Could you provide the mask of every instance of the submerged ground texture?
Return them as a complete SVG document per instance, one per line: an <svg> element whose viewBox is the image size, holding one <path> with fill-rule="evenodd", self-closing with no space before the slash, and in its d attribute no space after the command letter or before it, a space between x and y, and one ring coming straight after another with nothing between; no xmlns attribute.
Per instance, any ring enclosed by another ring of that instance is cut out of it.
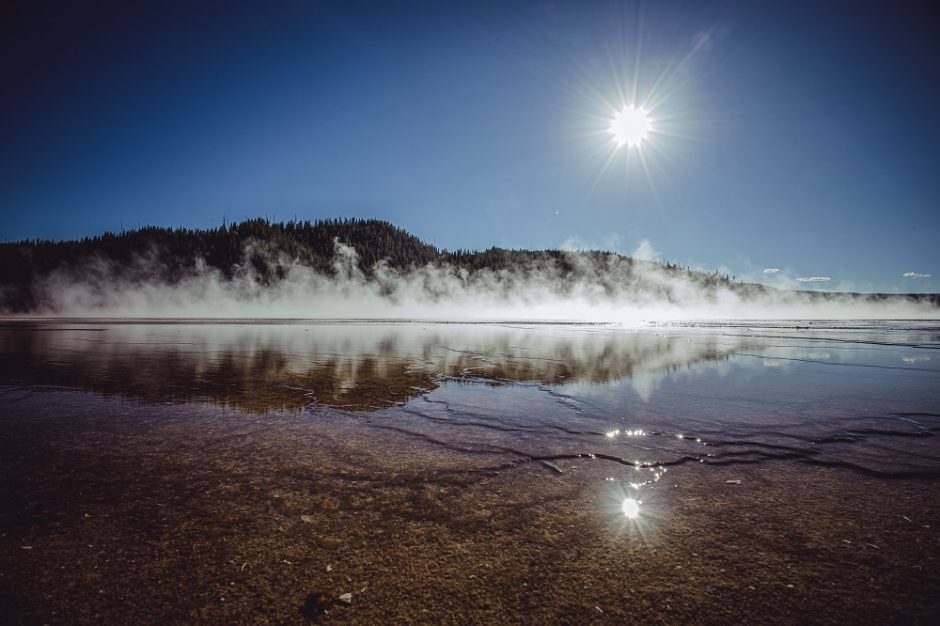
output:
<svg viewBox="0 0 940 626"><path fill-rule="evenodd" d="M0 608L3 624L285 623L426 624L519 623L936 623L940 617L940 469L934 435L940 418L916 403L935 402L925 386L911 411L832 413L853 400L840 391L827 402L809 398L828 419L824 428L765 415L733 424L716 417L751 401L733 387L724 396L707 374L685 380L669 365L659 387L613 388L596 378L569 384L512 380L484 365L444 365L424 352L423 378L411 357L403 370L388 360L358 366L355 386L344 378L347 402L315 395L275 358L285 385L245 389L201 371L186 384L160 384L159 398L114 393L141 384L132 374L78 390L48 373L68 371L70 358L88 359L88 352L40 350L7 341L5 357L19 359L17 371L6 371L0 404ZM805 414L808 390L775 412ZM669 380L694 391L688 414L676 415L683 394ZM756 353L736 342L716 362ZM638 517L623 515L626 497L638 501ZM251 380L274 380L260 368ZM465 349L469 359L494 359ZM760 377L749 380L749 388L761 390ZM577 379L577 371L549 375Z"/></svg>

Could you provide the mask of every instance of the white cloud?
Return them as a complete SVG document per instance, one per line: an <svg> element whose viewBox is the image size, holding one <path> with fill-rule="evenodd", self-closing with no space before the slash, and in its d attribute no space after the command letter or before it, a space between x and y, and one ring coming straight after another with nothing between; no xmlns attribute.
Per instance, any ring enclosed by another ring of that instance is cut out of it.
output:
<svg viewBox="0 0 940 626"><path fill-rule="evenodd" d="M903 277L908 278L930 278L932 274L926 273L921 273L909 271L902 274Z"/></svg>
<svg viewBox="0 0 940 626"><path fill-rule="evenodd" d="M780 272L780 268L767 268L763 270L764 275L765 274L775 274Z"/></svg>
<svg viewBox="0 0 940 626"><path fill-rule="evenodd" d="M797 277L795 280L799 282L826 282L831 281L831 277L827 276L808 276L804 277Z"/></svg>
<svg viewBox="0 0 940 626"><path fill-rule="evenodd" d="M632 253L631 256L635 259L643 261L653 261L658 260L660 256L658 251L655 250L651 242L647 239L643 239Z"/></svg>

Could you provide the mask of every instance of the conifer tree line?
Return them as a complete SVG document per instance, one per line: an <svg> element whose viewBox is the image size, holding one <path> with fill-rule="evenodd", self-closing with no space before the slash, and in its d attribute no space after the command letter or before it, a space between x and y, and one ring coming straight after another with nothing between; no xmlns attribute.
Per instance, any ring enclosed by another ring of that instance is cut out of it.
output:
<svg viewBox="0 0 940 626"><path fill-rule="evenodd" d="M593 279L606 273L629 274L635 266L654 266L666 273L684 277L707 289L721 286L753 294L769 289L760 285L743 283L718 272L699 272L670 263L651 263L604 251L519 250L494 247L481 251L440 249L384 220L349 218L276 222L258 218L207 229L166 228L151 226L68 241L32 240L0 244L0 309L15 312L28 312L36 306L33 285L55 271L80 282L90 263L105 267L116 278L159 281L170 285L209 267L230 280L240 272L250 271L255 279L265 284L285 278L291 264L300 264L327 275L335 273L336 241L354 248L358 257L358 267L366 277L371 276L378 262L401 272L431 264L470 274L482 271L514 271L522 276L550 265L560 278ZM586 265L593 270L584 274Z"/></svg>

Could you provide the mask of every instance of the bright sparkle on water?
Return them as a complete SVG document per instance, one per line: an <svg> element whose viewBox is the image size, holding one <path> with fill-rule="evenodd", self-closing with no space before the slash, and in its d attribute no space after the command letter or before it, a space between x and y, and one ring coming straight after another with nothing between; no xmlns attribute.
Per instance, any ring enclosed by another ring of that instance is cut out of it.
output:
<svg viewBox="0 0 940 626"><path fill-rule="evenodd" d="M627 518L634 519L638 517L639 513L639 506L641 502L633 498L625 498L622 504L622 511Z"/></svg>

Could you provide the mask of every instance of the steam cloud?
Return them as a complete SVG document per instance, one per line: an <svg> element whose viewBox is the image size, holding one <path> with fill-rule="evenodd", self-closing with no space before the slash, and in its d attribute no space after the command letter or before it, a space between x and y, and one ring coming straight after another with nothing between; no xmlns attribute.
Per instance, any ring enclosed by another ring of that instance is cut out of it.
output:
<svg viewBox="0 0 940 626"><path fill-rule="evenodd" d="M527 320L534 321L602 321L628 324L687 319L879 319L940 317L937 307L928 302L899 298L884 299L855 297L847 295L783 291L711 280L704 274L691 274L654 262L634 262L619 256L600 257L578 252L565 252L566 268L545 258L510 269L485 269L472 272L447 265L431 264L411 269L397 269L380 262L367 273L360 270L356 250L336 240L332 275L320 273L264 244L252 244L250 252L284 268L280 280L263 280L248 263L230 278L201 261L186 277L172 283L152 277L163 275L153 266L155 255L140 255L128 266L117 268L103 258L91 261L81 268L55 271L33 286L41 304L33 314L75 317L371 319L413 319L455 321ZM656 256L649 242L641 242L637 256ZM799 281L822 281L829 277L804 277Z"/></svg>
<svg viewBox="0 0 940 626"><path fill-rule="evenodd" d="M638 260L645 261L654 261L659 259L659 254L653 247L652 243L647 239L643 239L632 253L632 257Z"/></svg>

